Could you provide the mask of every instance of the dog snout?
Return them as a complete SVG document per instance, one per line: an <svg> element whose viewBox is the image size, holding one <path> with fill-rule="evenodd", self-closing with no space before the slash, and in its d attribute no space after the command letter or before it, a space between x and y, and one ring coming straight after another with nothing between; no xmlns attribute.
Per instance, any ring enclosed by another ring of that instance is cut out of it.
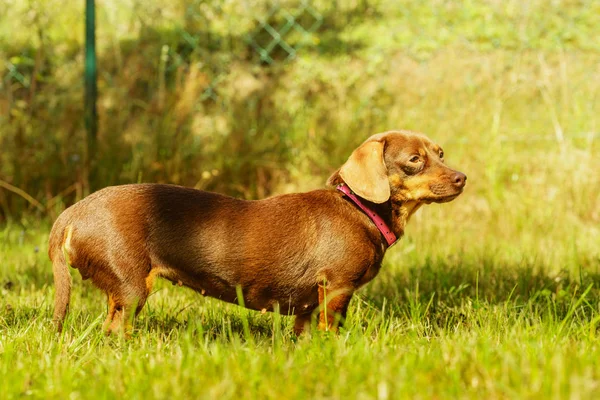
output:
<svg viewBox="0 0 600 400"><path fill-rule="evenodd" d="M456 172L452 177L452 181L455 186L462 189L465 186L467 178L466 175L460 172Z"/></svg>

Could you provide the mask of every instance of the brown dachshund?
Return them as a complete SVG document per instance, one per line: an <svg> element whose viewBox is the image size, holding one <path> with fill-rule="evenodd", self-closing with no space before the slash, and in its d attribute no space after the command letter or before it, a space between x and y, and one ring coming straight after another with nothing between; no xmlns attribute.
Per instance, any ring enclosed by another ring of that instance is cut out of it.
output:
<svg viewBox="0 0 600 400"><path fill-rule="evenodd" d="M131 334L133 317L143 308L157 276L227 302L238 303L238 293L242 293L243 303L248 308L264 311L278 309L283 313L296 316L294 331L299 335L318 313L318 329L334 330L344 318L353 293L376 276L387 248L402 235L409 218L423 204L451 201L463 192L467 176L446 166L442 149L422 134L405 131L390 131L372 136L353 152L344 165L329 178L328 184L339 187L303 193L282 195L256 201L247 201L185 187L157 184L137 184L109 187L96 192L64 211L55 222L49 238L49 256L52 261L56 291L54 319L60 332L68 308L71 286L68 266L78 269L83 279L88 279L108 294L108 315L103 327L107 333L121 330L127 335Z"/></svg>

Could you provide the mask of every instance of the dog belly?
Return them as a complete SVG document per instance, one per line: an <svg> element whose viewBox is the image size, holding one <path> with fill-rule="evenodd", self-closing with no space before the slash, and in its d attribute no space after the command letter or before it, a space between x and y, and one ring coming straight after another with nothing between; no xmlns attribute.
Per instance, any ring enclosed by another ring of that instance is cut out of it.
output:
<svg viewBox="0 0 600 400"><path fill-rule="evenodd" d="M238 286L243 294L243 303L246 308L261 311L275 311L278 304L280 313L291 315L306 313L318 306L318 288L316 284L283 284L279 282L241 282L236 285L215 274L197 271L190 273L178 269L162 267L153 267L154 273L170 281L175 285L188 287L205 296L212 297L227 302L240 305L241 303L238 298Z"/></svg>
<svg viewBox="0 0 600 400"><path fill-rule="evenodd" d="M244 291L244 299L246 307L257 310L275 311L278 307L280 313L290 315L300 314L309 312L318 306L318 288L316 285L312 286L309 285L285 286L278 284L264 286L248 287Z"/></svg>

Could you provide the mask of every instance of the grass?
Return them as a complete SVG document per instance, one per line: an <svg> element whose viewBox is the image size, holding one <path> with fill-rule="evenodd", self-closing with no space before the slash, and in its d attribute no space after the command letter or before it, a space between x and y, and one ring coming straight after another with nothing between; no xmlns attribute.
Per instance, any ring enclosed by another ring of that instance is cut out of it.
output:
<svg viewBox="0 0 600 400"><path fill-rule="evenodd" d="M228 42L232 48L208 54L193 52L176 32L189 1L155 4L103 8L98 12L99 28L100 137L99 171L92 186L141 181L178 183L249 198L322 187L327 176L370 134L396 127L423 131L443 146L449 164L469 175L465 193L451 204L425 206L410 221L405 238L387 254L380 275L352 299L347 323L338 336L316 332L298 339L292 336L292 320L281 315L255 313L161 282L136 322L133 340L102 336L100 325L106 313L105 296L74 273L74 292L64 333L58 336L51 327L53 293L51 267L46 255L49 224L64 207L85 194L82 166L85 133L80 122L82 3L56 7L54 0L38 3L11 4L0 26L0 58L17 66L9 78L6 61L0 65L0 132L0 180L32 196L39 204L34 208L14 190L0 190L0 398L68 398L350 398L598 398L600 394L599 340L600 306L600 104L597 1L468 1L461 8L451 1L397 3L371 0L344 3L341 11L315 1L325 18L313 46L307 46L293 62L270 68L245 57L240 39L254 20L234 2L200 2L213 16L207 37ZM215 60L229 60L215 100L201 100ZM162 58L163 52L184 57L179 66L169 66L175 58ZM20 29L24 17L33 30Z"/></svg>
<svg viewBox="0 0 600 400"><path fill-rule="evenodd" d="M509 210L494 218L481 213L462 229L459 222L473 213L469 191L453 203L426 208L410 223L407 237L387 255L382 273L352 300L346 325L338 336L317 332L296 339L292 333L291 318L249 311L161 282L137 321L133 340L103 336L100 325L105 316L105 296L75 274L71 309L63 335L56 335L51 326L52 300L51 267L45 253L49 227L42 222L6 225L1 232L0 257L3 261L0 276L2 302L0 314L0 377L5 397L64 398L162 398L166 397L233 398L596 398L600 392L599 344L600 302L600 257L596 224L580 223L592 233L581 238L579 226L561 228L554 234L551 222L545 224L547 233L540 232L535 224L548 210L521 215ZM558 214L554 222L564 222L568 217Z"/></svg>

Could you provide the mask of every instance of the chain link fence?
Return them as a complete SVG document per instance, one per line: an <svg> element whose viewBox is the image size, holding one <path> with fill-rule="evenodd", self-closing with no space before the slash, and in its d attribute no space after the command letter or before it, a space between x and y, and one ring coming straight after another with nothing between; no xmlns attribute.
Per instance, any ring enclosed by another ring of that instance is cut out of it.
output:
<svg viewBox="0 0 600 400"><path fill-rule="evenodd" d="M250 59L257 65L267 67L293 61L303 48L309 48L319 41L319 29L323 23L323 11L318 9L311 0L299 1L273 1L253 4L253 8L244 17L238 16L232 17L240 19L237 23L243 28L239 30L229 24L228 30L219 32L218 28L211 31L204 30L223 14L224 10L217 2L193 1L186 7L185 14L186 26L177 29L184 42L183 47L165 49L165 58L171 61L168 69L176 68L187 62L186 56L193 54L199 55L202 60L209 79L200 99L202 101L210 100L217 101L219 94L219 85L225 78L229 71L229 66L233 63Z"/></svg>
<svg viewBox="0 0 600 400"><path fill-rule="evenodd" d="M290 122L288 110L278 110L275 105L277 93L284 93L288 73L302 56L315 59L332 51L344 52L344 41L337 40L338 35L355 15L361 16L369 2L362 0L339 3L320 0L178 0L170 3L136 0L96 2L98 145L90 170L98 169L98 176L88 176L86 144L96 135L86 136L84 122L84 28L85 2L63 6L59 0L48 0L34 4L0 0L0 6L10 11L0 26L0 123L0 173L13 193L20 187L32 199L46 199L48 204L58 205L57 194L72 196L73 181L82 182L84 193L106 185L142 180L171 182L210 188L248 197L267 194L277 168L283 168L295 145L284 133ZM0 190L0 216L24 205L22 195L12 196ZM221 155L241 150L246 153L239 165ZM220 179L232 181L230 188L211 186ZM200 164L211 164L209 171L197 170ZM250 169L258 169L254 177L245 177ZM257 168L243 167L254 163L260 164ZM16 29L25 24L31 29Z"/></svg>
<svg viewBox="0 0 600 400"><path fill-rule="evenodd" d="M371 7L366 0L341 3L316 0L270 0L238 1L195 0L166 4L144 3L138 0L120 3L102 2L96 5L99 20L97 28L98 40L106 44L109 36L119 34L114 32L111 23L126 24L121 14L131 13L130 29L137 25L139 33L146 34L156 28L165 30L156 33L168 38L161 54L162 66L167 74L177 68L195 62L202 62L202 70L210 77L200 100L217 100L219 91L218 87L233 62L252 59L257 66L268 67L293 61L304 50L312 50L319 43L323 29L331 31L347 22L350 14L358 13ZM2 88L6 89L15 84L27 89L32 83L31 75L35 61L35 54L25 48L21 54L3 57L0 70ZM42 21L42 11L31 10L32 18L40 26L34 27L43 31L50 21ZM336 22L331 18L329 26L324 27L324 19L338 13ZM41 31L37 42L49 41L49 37ZM74 29L81 29L82 19ZM50 0L46 8L53 7ZM102 65L98 71L102 76Z"/></svg>

